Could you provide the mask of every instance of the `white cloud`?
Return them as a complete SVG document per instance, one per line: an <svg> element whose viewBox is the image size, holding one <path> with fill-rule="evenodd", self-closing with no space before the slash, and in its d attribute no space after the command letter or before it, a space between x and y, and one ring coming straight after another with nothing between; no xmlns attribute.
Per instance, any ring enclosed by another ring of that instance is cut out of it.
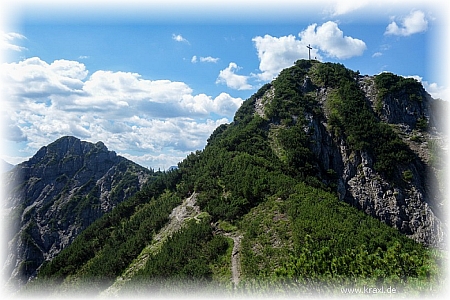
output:
<svg viewBox="0 0 450 300"><path fill-rule="evenodd" d="M394 21L389 24L386 29L385 35L391 35L408 36L417 33L423 32L427 30L428 26L428 22L425 16L424 12L420 11L421 10L411 11L411 13L401 21L401 27Z"/></svg>
<svg viewBox="0 0 450 300"><path fill-rule="evenodd" d="M26 50L27 50L27 48L20 46L17 45L12 41L26 39L26 37L25 36L18 33L11 32L9 33L4 33L0 32L1 33L0 48L0 49L7 50L11 50L19 52Z"/></svg>
<svg viewBox="0 0 450 300"><path fill-rule="evenodd" d="M374 57L379 57L383 55L382 52L376 52L371 56Z"/></svg>
<svg viewBox="0 0 450 300"><path fill-rule="evenodd" d="M347 59L356 56L360 56L367 49L366 45L362 40L343 35L343 33L335 22L329 21L318 27L316 23L311 25L305 30L299 34L300 38L304 41L311 44L313 47L317 47L324 52L330 57L334 57L340 59Z"/></svg>
<svg viewBox="0 0 450 300"><path fill-rule="evenodd" d="M439 99L443 100L450 101L450 88L446 87L440 86L436 83L428 83L427 81L423 81L422 83L424 87L430 94L434 99Z"/></svg>
<svg viewBox="0 0 450 300"><path fill-rule="evenodd" d="M172 39L178 42L184 42L189 44L189 41L182 36L183 35L177 34L172 34Z"/></svg>
<svg viewBox="0 0 450 300"><path fill-rule="evenodd" d="M260 62L259 68L262 73L258 75L260 79L266 81L271 80L283 69L293 65L295 61L301 58L308 58L308 49L306 48L307 44L300 40L297 40L295 36L292 35L279 37L273 37L269 35L265 35L264 37L258 36L253 38ZM312 56L318 56L317 49L312 49Z"/></svg>
<svg viewBox="0 0 450 300"><path fill-rule="evenodd" d="M245 90L252 89L252 86L247 82L250 76L238 75L234 73L241 68L236 64L237 63L231 62L228 67L223 70L221 70L218 77L216 81L216 83L224 83L230 88L238 90Z"/></svg>
<svg viewBox="0 0 450 300"><path fill-rule="evenodd" d="M6 139L11 141L18 142L26 141L27 139L26 137L19 126L14 122L8 114L3 114L1 122L1 128L4 129L3 136Z"/></svg>
<svg viewBox="0 0 450 300"><path fill-rule="evenodd" d="M165 167L160 167L161 171L166 170L172 166L176 166L175 162L183 160L188 155L180 155L180 153L170 153L172 152L167 153L151 154L133 155L123 152L118 152L118 154L124 157L141 165L152 166L152 169L158 170L158 166L163 166Z"/></svg>
<svg viewBox="0 0 450 300"><path fill-rule="evenodd" d="M217 63L219 59L220 58L214 58L210 56L206 56L208 57L200 57L200 62L215 63Z"/></svg>
<svg viewBox="0 0 450 300"><path fill-rule="evenodd" d="M422 83L423 86L426 91L435 99L440 99L448 101L450 101L450 88L442 86L440 86L436 83L429 83L428 81L424 81L422 77L417 75L412 75L414 76L405 76L408 77L413 78Z"/></svg>
<svg viewBox="0 0 450 300"><path fill-rule="evenodd" d="M72 135L94 142L101 140L112 150L142 157L139 161L150 159L143 165L167 167L173 165L192 151L203 148L208 137L218 125L225 123L232 117L244 100L222 93L215 97L202 94L193 94L193 90L185 83L166 80L148 80L135 73L98 70L89 76L84 64L75 61L59 60L49 63L35 57L17 63L3 64L2 79L5 99L2 113L10 117L4 125L8 132L5 136L9 141L27 142L30 156L39 148L64 135Z"/></svg>
<svg viewBox="0 0 450 300"><path fill-rule="evenodd" d="M229 94L225 93L221 93L218 97L213 98L204 94L195 95L195 96L189 94L183 95L182 104L186 111L190 112L193 114L208 114L212 112L218 114L218 115L233 116L237 109L241 105L243 100L240 98L232 98Z"/></svg>
<svg viewBox="0 0 450 300"><path fill-rule="evenodd" d="M330 21L319 26L313 24L303 31L299 33L299 39L292 35L279 37L275 37L268 35L253 38L260 62L259 68L262 73L258 74L259 78L264 81L271 80L283 69L293 65L296 60L301 59L307 59L309 54L307 46L310 44L313 48L311 51L311 58L322 59L321 55L319 51L324 52L325 56L341 59L346 59L355 56L362 55L366 47L365 43L361 40L345 36L336 23Z"/></svg>
<svg viewBox="0 0 450 300"><path fill-rule="evenodd" d="M46 100L49 95L62 95L66 96L70 94L78 93L82 93L83 82L82 81L87 75L84 64L73 61L57 60L50 64L35 57L17 63L3 64L4 89L9 96L8 101L19 101L15 97L24 99L28 98Z"/></svg>
<svg viewBox="0 0 450 300"><path fill-rule="evenodd" d="M191 58L191 62L193 63L197 63L198 61L206 63L217 63L219 60L219 58L215 58L210 56L205 57L201 57L199 58L195 55Z"/></svg>
<svg viewBox="0 0 450 300"><path fill-rule="evenodd" d="M359 9L369 4L369 0L349 1L345 1L339 0L341 1L336 1L336 3L332 6L331 11L331 16L337 16L346 14Z"/></svg>

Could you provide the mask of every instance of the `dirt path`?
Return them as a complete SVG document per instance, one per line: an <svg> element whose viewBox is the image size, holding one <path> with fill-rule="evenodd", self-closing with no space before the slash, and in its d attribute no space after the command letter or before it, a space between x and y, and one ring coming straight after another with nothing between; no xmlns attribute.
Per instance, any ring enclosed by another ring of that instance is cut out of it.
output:
<svg viewBox="0 0 450 300"><path fill-rule="evenodd" d="M233 246L231 257L231 261L232 281L235 288L236 288L239 283L241 275L241 269L240 252L242 235L236 232L232 233L225 233L222 235L229 237L233 240L234 245Z"/></svg>
<svg viewBox="0 0 450 300"><path fill-rule="evenodd" d="M233 236L232 238L234 242L234 246L233 247L231 260L232 268L232 279L235 289L238 284L240 279L241 272L240 255L240 250L242 235L237 235L239 236Z"/></svg>
<svg viewBox="0 0 450 300"><path fill-rule="evenodd" d="M116 279L114 283L100 294L100 297L105 297L116 296L125 283L133 277L138 271L144 267L148 259L154 254L158 252L167 239L169 237L175 232L180 229L188 219L194 219L198 220L197 218L201 212L199 207L196 205L197 193L194 192L190 197L184 199L183 203L173 209L169 217L169 221L153 238L153 242L143 249L141 253L130 265L124 272L123 274Z"/></svg>
<svg viewBox="0 0 450 300"><path fill-rule="evenodd" d="M184 199L183 203L176 207L169 216L169 222L153 237L153 242L143 249L141 253L119 277L115 281L112 285L101 293L99 297L107 297L116 296L125 283L133 277L140 269L144 267L146 262L153 254L157 253L169 236L171 236L175 231L179 230L188 219L199 219L201 212L199 208L196 204L197 194L193 193L190 197ZM231 272L234 288L236 288L239 283L241 275L241 262L240 257L241 241L243 237L238 231L224 233L223 231L218 233L230 238L233 240L233 247L231 255Z"/></svg>

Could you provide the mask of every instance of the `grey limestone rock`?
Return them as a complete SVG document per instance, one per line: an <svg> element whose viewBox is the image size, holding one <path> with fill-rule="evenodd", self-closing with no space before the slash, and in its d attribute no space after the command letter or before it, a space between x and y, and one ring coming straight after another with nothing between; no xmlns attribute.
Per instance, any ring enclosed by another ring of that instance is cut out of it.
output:
<svg viewBox="0 0 450 300"><path fill-rule="evenodd" d="M34 156L3 175L3 181L7 189L2 206L3 211L7 212L8 233L6 238L8 255L2 270L12 285L22 285L34 276L44 261L51 259L72 242L77 235L99 217L139 190L151 176L150 171L108 150L102 142L92 143L82 141L75 137L67 136L41 148Z"/></svg>

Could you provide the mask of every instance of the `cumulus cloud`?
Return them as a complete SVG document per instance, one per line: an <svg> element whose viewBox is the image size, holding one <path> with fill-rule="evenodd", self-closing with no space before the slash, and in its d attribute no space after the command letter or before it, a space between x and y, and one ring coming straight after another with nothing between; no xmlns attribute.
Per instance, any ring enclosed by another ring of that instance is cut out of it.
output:
<svg viewBox="0 0 450 300"><path fill-rule="evenodd" d="M205 94L201 94L193 96L189 94L183 95L182 105L185 109L193 114L208 114L211 112L215 113L219 115L231 116L235 113L237 109L242 103L242 99L238 98L232 98L229 94L225 93L221 93L220 95L214 98Z"/></svg>
<svg viewBox="0 0 450 300"><path fill-rule="evenodd" d="M27 48L20 46L16 45L13 41L26 39L26 37L25 36L18 33L11 32L9 33L4 33L0 32L1 36L0 45L0 49L5 50L11 50L19 52L26 50L27 50Z"/></svg>
<svg viewBox="0 0 450 300"><path fill-rule="evenodd" d="M401 27L394 21L389 24L386 29L385 35L389 35L408 36L417 33L423 32L427 30L428 26L428 22L423 11L417 10L415 10L417 11L412 11L409 15L401 20Z"/></svg>
<svg viewBox="0 0 450 300"><path fill-rule="evenodd" d="M300 38L305 41L318 48L327 54L327 56L342 59L347 59L351 57L362 55L366 49L366 45L362 40L354 38L348 36L344 36L343 32L339 29L337 23L329 21L318 27L316 23L311 25L304 31L299 34Z"/></svg>
<svg viewBox="0 0 450 300"><path fill-rule="evenodd" d="M35 57L17 63L5 64L2 66L3 70L4 88L9 96L9 101L16 101L16 98L27 99L27 98L34 99L48 100L49 95L71 95L75 93L82 93L83 82L82 81L88 74L83 64L74 61L60 60L56 60L50 64Z"/></svg>
<svg viewBox="0 0 450 300"><path fill-rule="evenodd" d="M299 40L293 35L278 37L274 37L266 34L264 37L258 36L253 39L258 55L260 62L259 68L262 73L258 75L260 79L266 81L271 80L283 69L294 64L295 61L301 58L308 58L308 53L307 44L303 41ZM318 55L317 49L313 49L312 52L313 57Z"/></svg>
<svg viewBox="0 0 450 300"><path fill-rule="evenodd" d="M218 125L228 122L244 100L222 93L216 97L203 94L193 94L193 90L185 83L166 80L148 80L136 73L99 70L90 75L84 64L75 61L59 60L49 63L35 57L16 63L2 64L3 92L5 96L5 103L3 108L10 119L6 125L8 132L4 137L12 141L26 141L28 146L33 152L63 135L72 135L94 142L101 140L111 149L131 155L148 155L151 160L144 164L154 167L163 166L169 160L168 155L172 158L169 166L174 164L191 152L203 148L208 137ZM166 154L162 162L161 152Z"/></svg>
<svg viewBox="0 0 450 300"><path fill-rule="evenodd" d="M293 35L278 37L267 35L263 37L259 36L253 38L260 62L259 68L262 73L258 74L259 79L266 81L270 80L275 76L283 69L292 65L296 60L308 58L308 45L312 45L311 54L312 58L322 59L321 52L326 56L341 59L346 59L355 56L361 55L367 48L365 43L361 40L344 35L335 22L330 21L319 26L315 24L310 25L303 31L298 34L299 39Z"/></svg>
<svg viewBox="0 0 450 300"><path fill-rule="evenodd" d="M239 71L240 67L236 64L237 63L231 62L228 67L223 70L220 71L216 83L224 83L230 88L238 90L245 90L252 89L252 87L248 82L249 76L239 75L234 72Z"/></svg>
<svg viewBox="0 0 450 300"><path fill-rule="evenodd" d="M12 120L10 116L6 113L1 112L3 113L2 121L1 124L4 131L3 137L8 140L16 142L22 142L27 140L26 136L25 136L20 127L16 125L16 122Z"/></svg>

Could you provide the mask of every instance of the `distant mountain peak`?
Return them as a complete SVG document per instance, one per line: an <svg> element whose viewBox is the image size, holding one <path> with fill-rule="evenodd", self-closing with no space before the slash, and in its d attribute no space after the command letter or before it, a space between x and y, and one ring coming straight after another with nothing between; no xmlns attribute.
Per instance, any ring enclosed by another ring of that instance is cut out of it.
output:
<svg viewBox="0 0 450 300"><path fill-rule="evenodd" d="M38 150L36 154L27 161L20 164L12 171L4 175L3 181L7 189L4 205L13 212L9 221L20 225L18 231L8 238L10 250L15 259L9 261L6 268L10 270L9 276L20 283L26 282L30 277L35 275L37 269L43 262L52 258L64 248L83 230L99 217L139 190L152 175L151 171L134 163L123 157L119 156L113 151L109 151L103 142L92 143L84 141L72 136L64 136ZM28 261L34 262L25 269L20 266ZM21 241L25 237L31 238L32 244Z"/></svg>
<svg viewBox="0 0 450 300"><path fill-rule="evenodd" d="M80 140L80 139L73 136L64 136L45 146L44 146L37 152L36 156L40 156L49 153L56 154L62 156L75 153L78 154L85 154L93 150L102 151L106 152L108 149L104 144L104 143L100 141L94 144L89 142Z"/></svg>

